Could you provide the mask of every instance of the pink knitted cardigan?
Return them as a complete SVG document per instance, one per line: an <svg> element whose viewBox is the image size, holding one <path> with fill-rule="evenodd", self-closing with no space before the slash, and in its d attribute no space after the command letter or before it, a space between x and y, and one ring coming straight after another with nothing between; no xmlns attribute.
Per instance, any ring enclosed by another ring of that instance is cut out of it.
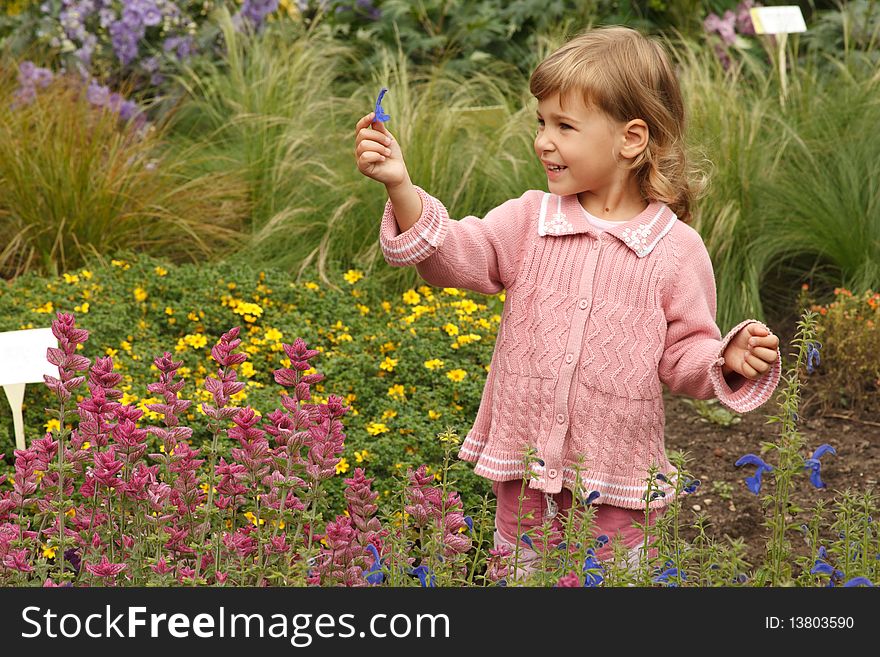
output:
<svg viewBox="0 0 880 657"><path fill-rule="evenodd" d="M557 494L563 485L583 497L598 490L597 502L633 509L645 507L647 469L654 463L667 477L676 471L665 455L662 383L675 392L703 399L715 397L738 413L755 409L769 399L781 376L781 358L756 382L735 374L726 381L721 372L722 354L729 340L752 319L738 324L723 339L715 322L716 296L712 264L699 234L679 219L665 204L655 202L631 220L600 233L589 222L575 195L562 197L532 190L490 211L483 219L471 216L453 222L441 202L416 187L424 208L416 224L401 234L389 201L380 227L380 244L386 261L393 266L415 265L423 280L435 286L462 288L491 295L506 289L506 298L498 335L476 420L459 449L459 457L475 463L475 473L498 482L519 478L528 472L530 488ZM665 495L649 502L651 509L668 505L674 491L661 482Z"/></svg>

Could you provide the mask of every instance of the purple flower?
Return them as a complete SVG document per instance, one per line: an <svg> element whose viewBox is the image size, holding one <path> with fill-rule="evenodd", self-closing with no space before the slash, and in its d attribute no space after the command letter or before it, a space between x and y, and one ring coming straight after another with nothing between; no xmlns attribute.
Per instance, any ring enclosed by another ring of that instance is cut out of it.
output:
<svg viewBox="0 0 880 657"><path fill-rule="evenodd" d="M384 110L381 105L382 100L388 89L383 87L381 88L377 99L375 105L375 121L386 122L390 120L390 115L386 114Z"/></svg>
<svg viewBox="0 0 880 657"><path fill-rule="evenodd" d="M807 363L806 365L808 374L812 374L820 364L820 355L819 350L822 345L818 342L807 342Z"/></svg>
<svg viewBox="0 0 880 657"><path fill-rule="evenodd" d="M845 587L856 587L861 586L874 587L871 581L865 577L856 577L849 580L842 585Z"/></svg>
<svg viewBox="0 0 880 657"><path fill-rule="evenodd" d="M736 14L729 10L724 13L723 18L719 18L715 13L710 13L704 21L704 28L706 32L710 33L717 32L721 37L723 42L727 45L732 45L736 39L735 25L736 21Z"/></svg>
<svg viewBox="0 0 880 657"><path fill-rule="evenodd" d="M87 88L87 100L92 104L99 107L104 107L108 105L110 100L110 91L108 87L104 85L100 85L96 82L92 81Z"/></svg>
<svg viewBox="0 0 880 657"><path fill-rule="evenodd" d="M805 469L811 469L810 482L817 488L825 488L826 484L820 480L820 469L821 465L819 460L825 453L829 453L836 455L835 449L826 443L817 448L809 459L805 459Z"/></svg>
<svg viewBox="0 0 880 657"><path fill-rule="evenodd" d="M587 548L586 555L582 569L585 574L583 587L595 587L602 583L604 576L600 573L604 573L604 568L597 559L593 548Z"/></svg>
<svg viewBox="0 0 880 657"><path fill-rule="evenodd" d="M566 587L573 588L579 587L581 586L579 577L575 571L570 571L569 573L561 577L554 586L560 588Z"/></svg>
<svg viewBox="0 0 880 657"><path fill-rule="evenodd" d="M384 578L384 574L382 571L381 560L376 547L372 543L368 543L365 547L373 556L373 565L365 572L365 579L371 584L381 584Z"/></svg>
<svg viewBox="0 0 880 657"><path fill-rule="evenodd" d="M745 478L748 489L756 495L759 494L762 484L762 476L763 472L769 472L773 470L773 467L764 462L762 459L752 454L747 454L736 461L734 466L739 467L746 464L751 465L756 465L757 469L754 476Z"/></svg>

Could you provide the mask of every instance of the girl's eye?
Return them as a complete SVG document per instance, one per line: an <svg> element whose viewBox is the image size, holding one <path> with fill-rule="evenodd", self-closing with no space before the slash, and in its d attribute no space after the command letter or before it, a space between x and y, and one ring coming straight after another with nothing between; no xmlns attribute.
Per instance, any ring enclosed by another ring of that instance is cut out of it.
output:
<svg viewBox="0 0 880 657"><path fill-rule="evenodd" d="M537 121L538 125L542 127L544 126L544 120L539 118Z"/></svg>
<svg viewBox="0 0 880 657"><path fill-rule="evenodd" d="M561 123L560 126L561 129L571 129L573 128L569 125L565 123Z"/></svg>

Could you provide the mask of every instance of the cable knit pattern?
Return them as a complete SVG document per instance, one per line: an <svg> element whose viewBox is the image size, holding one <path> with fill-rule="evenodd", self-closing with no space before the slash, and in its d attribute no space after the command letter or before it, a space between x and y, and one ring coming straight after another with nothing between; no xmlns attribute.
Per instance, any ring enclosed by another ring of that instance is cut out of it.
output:
<svg viewBox="0 0 880 657"><path fill-rule="evenodd" d="M564 486L583 496L594 490L600 492L599 502L632 509L645 508L646 474L653 463L666 475L675 471L665 455L662 387L665 383L673 392L704 399L715 397L738 413L755 409L770 398L781 376L781 359L758 381L722 376L723 351L736 333L753 320L745 320L722 338L715 321L716 295L711 262L700 236L662 203L651 203L639 216L599 233L590 223L575 196L561 197L533 190L490 211L483 220L472 216L453 222L441 202L417 187L423 211L415 225L401 234L389 201L380 227L380 244L387 262L393 266L415 265L423 279L434 286L463 288L489 294L507 290L499 332L475 423L458 451L461 458L475 463L475 473L499 482L529 476L529 487L555 494ZM670 503L672 488L664 486L667 496L650 502L652 509ZM538 455L526 474L525 453L531 446Z"/></svg>

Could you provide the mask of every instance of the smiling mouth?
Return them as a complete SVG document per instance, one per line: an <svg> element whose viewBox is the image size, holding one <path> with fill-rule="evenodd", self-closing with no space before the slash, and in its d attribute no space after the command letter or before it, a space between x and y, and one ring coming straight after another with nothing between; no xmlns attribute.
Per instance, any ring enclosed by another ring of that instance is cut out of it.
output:
<svg viewBox="0 0 880 657"><path fill-rule="evenodd" d="M547 165L548 166L546 168L550 171L558 172L566 169L567 167L559 165Z"/></svg>

